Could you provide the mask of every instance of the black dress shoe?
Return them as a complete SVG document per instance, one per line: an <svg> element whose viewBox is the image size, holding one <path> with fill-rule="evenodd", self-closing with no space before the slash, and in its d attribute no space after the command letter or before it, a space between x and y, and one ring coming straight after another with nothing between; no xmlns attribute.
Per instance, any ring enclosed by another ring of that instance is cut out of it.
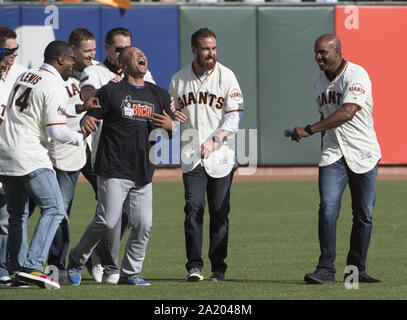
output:
<svg viewBox="0 0 407 320"><path fill-rule="evenodd" d="M370 276L365 272L363 272L359 274L359 277L358 282L361 283L380 283L381 281L377 279L375 279ZM345 273L344 280L345 281L350 275L350 273Z"/></svg>
<svg viewBox="0 0 407 320"><path fill-rule="evenodd" d="M375 279L370 276L366 273L363 273L359 274L359 282L362 283L380 283L381 281L377 279Z"/></svg>

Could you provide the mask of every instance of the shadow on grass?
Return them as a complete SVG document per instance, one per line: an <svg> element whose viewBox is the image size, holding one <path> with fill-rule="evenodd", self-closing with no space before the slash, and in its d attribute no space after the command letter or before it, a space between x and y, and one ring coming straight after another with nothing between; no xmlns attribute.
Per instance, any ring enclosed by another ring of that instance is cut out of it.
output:
<svg viewBox="0 0 407 320"><path fill-rule="evenodd" d="M224 282L227 283L257 283L262 284L266 283L271 284L283 284L304 285L310 285L305 282L300 280L273 280L267 279L269 280L261 279L228 279ZM175 282L182 283L197 283L195 282L189 282L185 279L155 278L148 278L149 281ZM202 281L206 283L213 282L215 282L208 279L206 279Z"/></svg>

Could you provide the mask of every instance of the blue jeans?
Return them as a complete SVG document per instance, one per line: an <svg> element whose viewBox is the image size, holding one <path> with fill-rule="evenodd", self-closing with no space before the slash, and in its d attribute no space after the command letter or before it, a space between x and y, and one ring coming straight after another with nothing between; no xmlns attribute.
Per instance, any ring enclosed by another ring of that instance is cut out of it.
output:
<svg viewBox="0 0 407 320"><path fill-rule="evenodd" d="M9 274L19 270L21 266L24 262L26 258L28 249L27 236L26 232L22 236L22 242L18 254L10 260L9 265L7 262L9 255L8 239L9 229L9 216L7 208L7 199L5 195L0 195L0 276L5 276ZM28 217L26 215L23 219L23 229L26 230Z"/></svg>
<svg viewBox="0 0 407 320"><path fill-rule="evenodd" d="M353 265L357 266L360 272L365 271L366 258L369 245L372 228L372 211L375 203L376 191L377 165L368 172L361 174L357 174L351 171L343 157L329 166L319 168L319 183L320 203L318 229L321 254L317 268L326 270L335 273L334 261L336 257L336 227L341 205L341 201L343 193L348 183L351 195L352 205L353 222L350 240L350 247L347 258L347 265Z"/></svg>
<svg viewBox="0 0 407 320"><path fill-rule="evenodd" d="M7 211L6 202L6 198L4 195L0 194L0 277L6 276L10 275L9 274L7 266L7 257L8 249L7 251L8 235L8 218L9 216Z"/></svg>
<svg viewBox="0 0 407 320"><path fill-rule="evenodd" d="M68 252L70 240L70 231L69 226L70 212L75 192L76 184L81 170L75 171L64 171L54 168L61 192L63 203L63 208L66 215L60 224L56 232L50 248L48 259L48 265L55 265L59 269L65 269L66 261L66 257Z"/></svg>
<svg viewBox="0 0 407 320"><path fill-rule="evenodd" d="M30 268L43 271L44 263L56 231L64 216L64 211L62 198L59 186L55 175L52 170L45 168L40 168L24 176L2 176L5 188L7 201L7 208L10 216L9 221L9 250L12 267L15 271L24 268ZM29 194L40 209L41 216L38 222L29 247L27 239L27 220L29 212ZM18 259L21 251L26 245L28 248L26 258L22 264Z"/></svg>

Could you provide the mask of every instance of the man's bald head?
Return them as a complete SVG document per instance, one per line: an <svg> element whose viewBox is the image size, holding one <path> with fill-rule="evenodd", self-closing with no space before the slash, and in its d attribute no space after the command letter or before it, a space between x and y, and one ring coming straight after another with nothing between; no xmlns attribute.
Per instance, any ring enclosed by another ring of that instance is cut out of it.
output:
<svg viewBox="0 0 407 320"><path fill-rule="evenodd" d="M315 43L316 46L318 42L325 43L334 46L335 50L337 50L341 51L341 42L339 39L339 38L332 34L326 34L319 36Z"/></svg>
<svg viewBox="0 0 407 320"><path fill-rule="evenodd" d="M334 73L341 63L342 62L341 43L339 39L335 35L331 34L324 34L319 37L315 42L314 53L315 51L315 59L319 66L321 70L330 73Z"/></svg>

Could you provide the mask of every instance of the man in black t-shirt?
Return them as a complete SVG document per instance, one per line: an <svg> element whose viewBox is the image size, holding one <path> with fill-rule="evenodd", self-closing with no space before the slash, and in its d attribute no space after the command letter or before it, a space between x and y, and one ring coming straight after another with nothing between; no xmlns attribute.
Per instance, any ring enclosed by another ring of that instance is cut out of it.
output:
<svg viewBox="0 0 407 320"><path fill-rule="evenodd" d="M149 158L150 149L154 143L150 139L150 133L157 127L171 132L175 128L174 117L170 109L170 97L167 91L149 82L144 82L143 78L147 70L147 59L142 51L134 47L128 47L118 56L126 78L118 83L111 82L99 89L97 95L101 108L96 111L89 112L82 124L82 129L88 133L97 130L97 121L103 120L103 126L95 163L95 170L98 180L98 204L97 215L88 227L77 246L71 250L68 269L68 279L74 285L80 285L82 268L100 239L117 224L124 205L129 216L130 233L122 262L118 284L149 285L149 282L139 277L144 259L152 221L152 178L155 167Z"/></svg>

